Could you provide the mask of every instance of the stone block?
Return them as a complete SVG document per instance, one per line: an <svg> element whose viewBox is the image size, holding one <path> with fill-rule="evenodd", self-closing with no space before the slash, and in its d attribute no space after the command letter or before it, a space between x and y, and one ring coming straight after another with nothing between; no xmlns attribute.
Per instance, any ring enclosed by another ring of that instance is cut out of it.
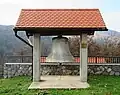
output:
<svg viewBox="0 0 120 95"><path fill-rule="evenodd" d="M119 72L115 72L115 75L118 76L120 75L120 73Z"/></svg>
<svg viewBox="0 0 120 95"><path fill-rule="evenodd" d="M108 67L107 72L109 72L113 69L109 68Z"/></svg>
<svg viewBox="0 0 120 95"><path fill-rule="evenodd" d="M101 74L105 75L109 75L109 73L105 71Z"/></svg>
<svg viewBox="0 0 120 95"><path fill-rule="evenodd" d="M4 78L8 78L8 76L6 75L4 75Z"/></svg>
<svg viewBox="0 0 120 95"><path fill-rule="evenodd" d="M111 71L109 75L114 75L114 71Z"/></svg>
<svg viewBox="0 0 120 95"><path fill-rule="evenodd" d="M115 65L117 66L113 65L112 68L115 72L120 72L120 66Z"/></svg>
<svg viewBox="0 0 120 95"><path fill-rule="evenodd" d="M97 67L97 71L100 71L100 69L101 68Z"/></svg>
<svg viewBox="0 0 120 95"><path fill-rule="evenodd" d="M102 72L103 71L99 71L95 73L96 75L100 75Z"/></svg>

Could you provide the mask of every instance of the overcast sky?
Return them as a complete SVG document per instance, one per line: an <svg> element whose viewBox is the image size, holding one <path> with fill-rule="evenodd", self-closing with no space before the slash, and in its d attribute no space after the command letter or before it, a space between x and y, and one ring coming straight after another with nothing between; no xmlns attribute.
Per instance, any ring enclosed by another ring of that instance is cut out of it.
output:
<svg viewBox="0 0 120 95"><path fill-rule="evenodd" d="M40 8L55 8L59 9L57 8L63 8L61 9L66 8L64 9L68 8L72 9L73 8L99 8L101 12L105 22L108 28L113 30L120 31L120 0L1 0L0 3L0 24L5 25L15 25L17 20L20 13L20 10L26 8L35 8L33 9Z"/></svg>

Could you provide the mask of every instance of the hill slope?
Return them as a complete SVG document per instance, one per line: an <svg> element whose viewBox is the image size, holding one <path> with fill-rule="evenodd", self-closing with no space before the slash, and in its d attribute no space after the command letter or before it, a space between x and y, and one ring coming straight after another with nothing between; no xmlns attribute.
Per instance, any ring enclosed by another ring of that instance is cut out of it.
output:
<svg viewBox="0 0 120 95"><path fill-rule="evenodd" d="M21 41L17 38L15 37L13 29L13 25L6 26L4 25L0 25L0 53L3 54L1 53L8 54L14 54L16 52L20 51L21 49L25 49L25 47L30 48L26 46L26 44ZM116 38L120 39L120 32L115 31L111 30L107 30L109 31L99 31L95 32L94 39L98 42L102 42L103 44L103 39L106 37L112 36L113 38L110 40L114 40L114 38L118 37ZM51 45L51 41L52 43L51 37L47 37L49 36L45 37L42 37L42 55L47 55L50 51L50 47L47 51L45 50L47 46L48 47L52 46ZM21 35L23 38L27 38L26 37L24 33L20 33L20 37ZM120 41L119 39L118 41Z"/></svg>
<svg viewBox="0 0 120 95"><path fill-rule="evenodd" d="M20 52L20 50L22 50L26 48L29 49L27 48L32 49L24 43L16 37L15 37L13 29L13 25L6 26L4 25L0 25L0 54L11 54L9 55L14 54L16 53L14 52ZM47 46L51 45L51 37L43 37L41 38L42 40L42 47L49 47ZM19 35L23 38L27 40L26 37L25 33L23 32L19 33ZM48 53L50 51L47 51L46 50L45 54L46 56L46 52ZM31 50L28 51L31 52Z"/></svg>

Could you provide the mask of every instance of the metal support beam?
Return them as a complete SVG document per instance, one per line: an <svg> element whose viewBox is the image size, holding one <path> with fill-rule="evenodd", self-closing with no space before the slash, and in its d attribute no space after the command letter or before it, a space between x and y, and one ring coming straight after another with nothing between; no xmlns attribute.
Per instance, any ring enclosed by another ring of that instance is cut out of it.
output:
<svg viewBox="0 0 120 95"><path fill-rule="evenodd" d="M17 31L15 31L15 36L22 41L28 45L32 48L34 47L27 42L27 41L20 37L17 33Z"/></svg>

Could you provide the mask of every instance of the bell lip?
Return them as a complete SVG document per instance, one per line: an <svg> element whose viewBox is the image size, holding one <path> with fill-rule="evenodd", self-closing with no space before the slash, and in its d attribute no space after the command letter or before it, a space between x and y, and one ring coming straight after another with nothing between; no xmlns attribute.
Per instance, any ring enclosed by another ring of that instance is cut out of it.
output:
<svg viewBox="0 0 120 95"><path fill-rule="evenodd" d="M56 61L58 60L54 61L48 61L46 60L47 63L71 63L75 62L75 60L71 61Z"/></svg>
<svg viewBox="0 0 120 95"><path fill-rule="evenodd" d="M48 57L46 58L46 62L50 62L61 63L71 63L75 62L75 59L73 58L70 59L72 60L63 60L51 59Z"/></svg>

